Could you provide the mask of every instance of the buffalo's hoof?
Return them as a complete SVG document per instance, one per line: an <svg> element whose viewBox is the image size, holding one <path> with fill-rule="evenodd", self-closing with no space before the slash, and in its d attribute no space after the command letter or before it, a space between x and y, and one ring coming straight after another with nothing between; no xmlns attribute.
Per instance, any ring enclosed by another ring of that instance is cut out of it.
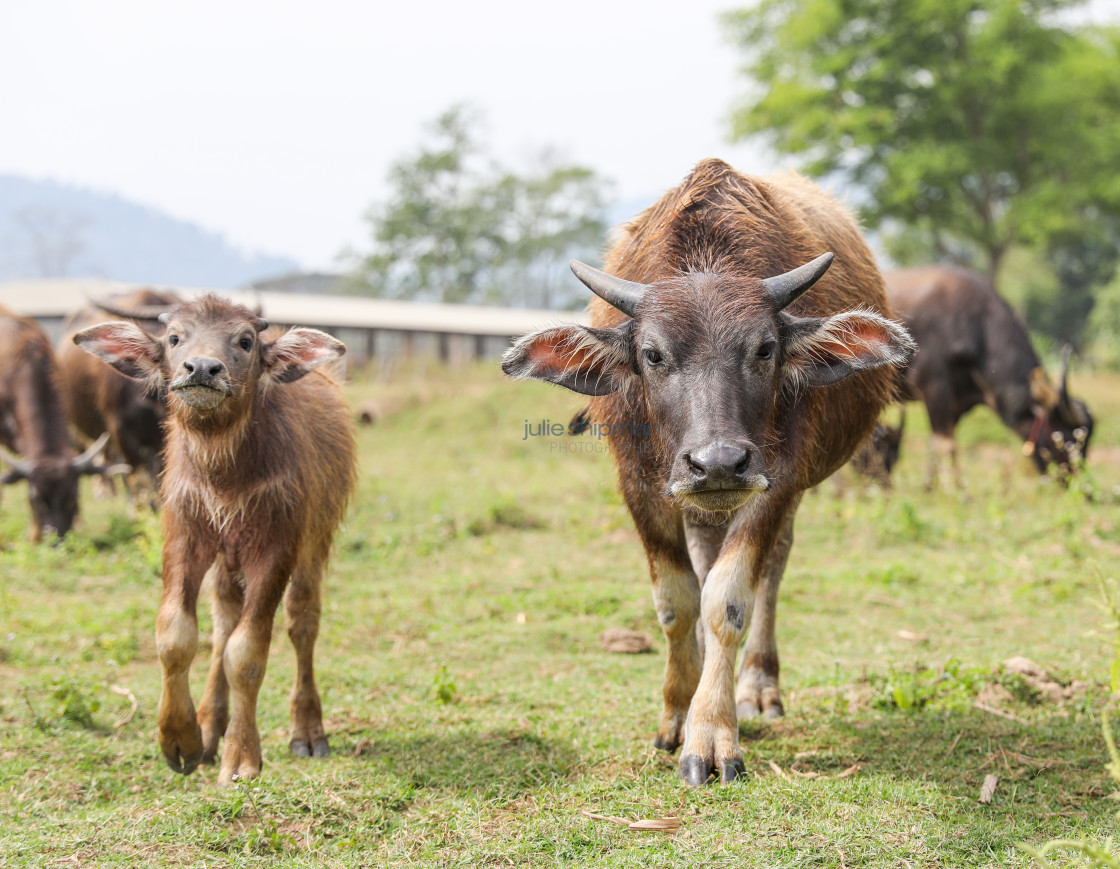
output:
<svg viewBox="0 0 1120 869"><path fill-rule="evenodd" d="M293 739L290 743L289 747L291 754L297 757L306 758L312 757L319 758L328 758L330 753L328 741L325 737L318 737L310 745L307 740L301 739Z"/></svg>
<svg viewBox="0 0 1120 869"><path fill-rule="evenodd" d="M667 752L671 754L680 746L681 742L679 738L671 738L658 735L654 742L654 747L659 750Z"/></svg>
<svg viewBox="0 0 1120 869"><path fill-rule="evenodd" d="M679 766L679 774L686 784L693 787L702 787L707 783L712 771L712 767L705 758L695 755L688 755L680 757Z"/></svg>
<svg viewBox="0 0 1120 869"><path fill-rule="evenodd" d="M732 759L721 762L721 772L720 777L721 783L729 783L745 775L745 767L743 761L737 757Z"/></svg>
<svg viewBox="0 0 1120 869"><path fill-rule="evenodd" d="M736 709L738 720L744 720L756 718L772 719L784 716L784 709L780 701L775 701L760 710L758 705L754 702L749 700L738 702Z"/></svg>

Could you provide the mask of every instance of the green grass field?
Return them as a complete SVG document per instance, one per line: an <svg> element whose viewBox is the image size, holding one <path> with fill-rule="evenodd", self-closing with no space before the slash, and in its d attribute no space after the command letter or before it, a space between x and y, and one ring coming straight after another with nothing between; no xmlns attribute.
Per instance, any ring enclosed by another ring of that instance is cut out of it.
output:
<svg viewBox="0 0 1120 869"><path fill-rule="evenodd" d="M566 422L580 405L578 396L541 385L504 382L491 368L450 374L429 370L351 386L355 403L378 397L393 413L359 433L362 478L329 575L317 663L333 756L327 761L295 760L287 752L287 700L295 663L280 620L259 709L265 764L261 779L219 790L212 767L183 778L164 766L154 731L159 675L152 634L159 595L159 531L153 516L131 518L123 500L85 498L81 526L57 549L26 544L27 505L22 485L7 488L0 512L0 866L461 866L954 867L1031 865L1016 843L1114 835L1117 827L1100 721L1116 644L1099 604L1101 580L1116 583L1120 548L1120 377L1080 377L1073 385L1099 418L1088 472L1067 489L1039 482L993 414L978 409L961 429L965 493L924 493L926 451L924 413L912 406L893 493L867 488L846 471L803 500L778 614L786 719L740 727L748 776L731 785L689 791L676 777L675 760L653 750L664 661L642 550L618 493L609 455L561 450L593 445L587 438L523 439L525 420ZM1055 700L1001 666L1016 654L1040 663L1071 696ZM655 637L652 654L610 654L597 639L609 627L635 628ZM676 832L630 829L624 821L678 819ZM209 649L204 641L192 676L199 697ZM990 805L977 800L987 775L1000 778Z"/></svg>

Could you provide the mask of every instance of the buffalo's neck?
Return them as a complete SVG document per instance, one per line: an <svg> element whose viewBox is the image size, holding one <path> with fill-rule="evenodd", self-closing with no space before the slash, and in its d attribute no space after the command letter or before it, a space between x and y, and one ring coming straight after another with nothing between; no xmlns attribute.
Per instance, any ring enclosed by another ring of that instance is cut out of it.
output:
<svg viewBox="0 0 1120 869"><path fill-rule="evenodd" d="M251 405L239 413L213 414L178 414L171 417L170 430L181 439L186 457L196 477L212 488L218 490L234 488L244 483L259 465L263 446L257 434L256 419L259 415L258 408Z"/></svg>

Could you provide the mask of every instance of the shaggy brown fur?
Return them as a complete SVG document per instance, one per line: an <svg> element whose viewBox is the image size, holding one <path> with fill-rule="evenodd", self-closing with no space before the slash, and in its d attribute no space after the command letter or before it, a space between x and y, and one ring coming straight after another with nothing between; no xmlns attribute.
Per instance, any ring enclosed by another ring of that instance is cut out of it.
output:
<svg viewBox="0 0 1120 869"><path fill-rule="evenodd" d="M76 334L75 343L132 377L168 387L167 449L162 487L164 532L163 597L155 633L164 677L158 717L161 748L171 768L187 774L200 762L213 762L224 733L220 783L258 775L262 764L256 719L257 696L266 667L275 611L282 598L287 609L289 634L297 654L297 677L291 700L291 751L300 756L329 754L311 660L319 623L321 583L335 529L341 520L355 481L355 447L349 414L337 384L316 369L341 355L346 349L332 337L312 329L293 329L269 344L259 336L267 324L248 309L211 296L179 307L167 316L167 333L158 341L130 323L108 323ZM214 583L213 657L206 689L196 717L187 679L198 638L196 606L200 585L209 567Z"/></svg>
<svg viewBox="0 0 1120 869"><path fill-rule="evenodd" d="M894 396L891 367L906 363L914 349L908 334L889 320L882 280L851 216L813 185L795 174L767 180L741 175L720 161L709 160L627 226L606 259L606 273L639 284L631 317L599 298L591 303L593 329L555 328L524 337L507 353L502 368L514 376L540 378L591 395L590 420L609 427L623 493L648 555L658 616L668 641L663 713L656 745L670 751L683 743L679 770L689 784L702 784L713 771L728 781L743 770L735 723L738 716L782 714L774 626L777 591L792 542L793 517L802 494L841 466L870 431L882 407ZM763 280L785 274L830 250L836 259L814 286L787 306ZM748 624L750 629L736 688L733 661Z"/></svg>

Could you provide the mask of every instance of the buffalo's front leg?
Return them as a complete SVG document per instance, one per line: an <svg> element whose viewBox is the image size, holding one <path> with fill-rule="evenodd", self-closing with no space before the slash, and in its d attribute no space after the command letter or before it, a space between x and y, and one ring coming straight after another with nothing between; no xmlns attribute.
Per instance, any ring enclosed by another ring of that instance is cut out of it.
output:
<svg viewBox="0 0 1120 869"><path fill-rule="evenodd" d="M163 554L163 597L156 624L156 647L161 665L162 682L157 714L160 747L171 769L184 774L191 773L200 761L203 753L202 738L189 688L189 669L197 650L198 640L197 607L198 593L205 570L213 560L214 552L204 546L177 539L173 542L169 539Z"/></svg>
<svg viewBox="0 0 1120 869"><path fill-rule="evenodd" d="M655 744L657 748L672 752L681 744L689 708L700 677L701 659L695 628L700 609L700 590L698 581L687 561L664 555L651 558L654 603L659 622L666 638L668 649L663 689L664 707Z"/></svg>
<svg viewBox="0 0 1120 869"><path fill-rule="evenodd" d="M321 609L321 580L325 558L296 570L285 597L289 637L296 652L297 670L290 701L291 729L289 747L292 754L301 757L329 757L329 744L323 727L320 696L315 681L313 659L314 647L318 634Z"/></svg>
<svg viewBox="0 0 1120 869"><path fill-rule="evenodd" d="M775 634L776 610L779 589L793 541L793 527L796 508L796 502L787 513L761 572L754 603L736 691L736 708L739 719L757 717L772 718L781 716L784 712L779 689L779 657Z"/></svg>
<svg viewBox="0 0 1120 869"><path fill-rule="evenodd" d="M679 762L679 773L687 783L694 786L704 785L713 771L717 771L722 781L731 781L743 771L743 765L738 738L734 691L734 665L740 643L745 632L752 599L748 575L749 546L725 546L725 551L709 570L701 596L701 616L705 638L705 647L702 674L688 713L684 741Z"/></svg>
<svg viewBox="0 0 1120 869"><path fill-rule="evenodd" d="M259 776L262 764L260 737L256 720L258 694L265 674L274 618L290 572L290 560L270 558L267 567L244 565L246 588L241 618L227 640L223 655L224 672L230 688L230 720L226 731L218 781L222 785Z"/></svg>

